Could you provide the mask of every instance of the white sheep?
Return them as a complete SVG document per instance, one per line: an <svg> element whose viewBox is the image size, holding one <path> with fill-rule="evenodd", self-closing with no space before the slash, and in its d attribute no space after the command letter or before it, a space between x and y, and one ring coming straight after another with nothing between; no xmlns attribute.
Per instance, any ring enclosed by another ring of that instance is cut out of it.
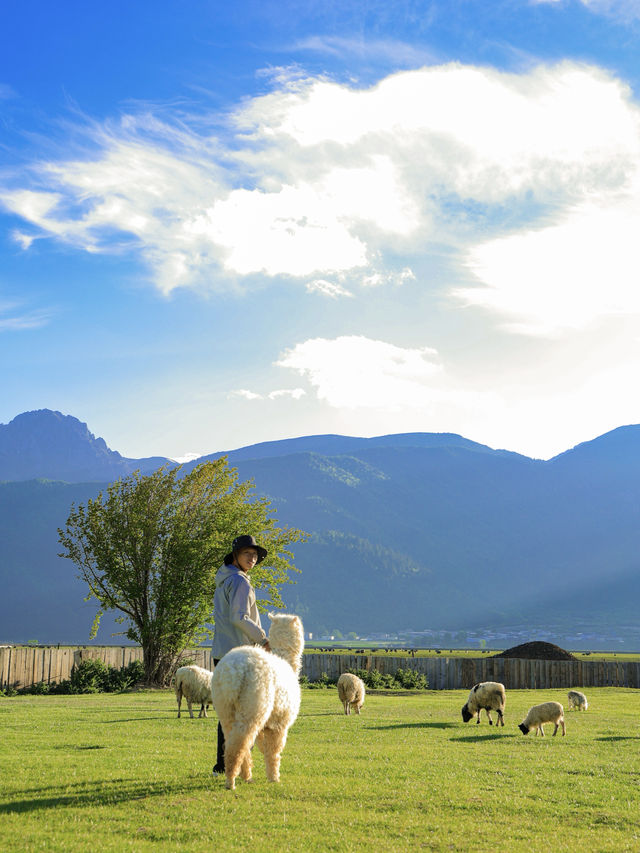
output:
<svg viewBox="0 0 640 853"><path fill-rule="evenodd" d="M504 712L506 701L505 686L500 682L482 682L475 685L471 690L467 701L462 708L462 718L465 723L477 714L477 724L480 723L481 710L485 708L490 725L494 725L489 711L494 710L498 713L497 726L504 725Z"/></svg>
<svg viewBox="0 0 640 853"><path fill-rule="evenodd" d="M337 684L339 698L344 707L344 713L349 715L352 709L359 715L365 700L365 686L362 680L357 676L351 673L342 673L339 678Z"/></svg>
<svg viewBox="0 0 640 853"><path fill-rule="evenodd" d="M584 693L576 690L570 690L568 693L568 697L569 703L568 710L576 709L579 710L587 710L588 706L588 702Z"/></svg>
<svg viewBox="0 0 640 853"><path fill-rule="evenodd" d="M564 710L561 703L554 701L550 701L533 706L530 708L525 719L519 726L523 734L527 735L531 729L536 728L536 735L540 732L541 736L544 737L544 724L553 722L555 727L553 734L555 736L560 724L562 728L563 737L566 733L564 714Z"/></svg>
<svg viewBox="0 0 640 853"><path fill-rule="evenodd" d="M192 702L201 705L198 717L207 717L206 708L212 704L212 696L211 681L213 673L210 671L195 665L189 665L178 668L175 675L175 691L178 704L178 718L180 718L182 697L186 699L190 717L193 718Z"/></svg>

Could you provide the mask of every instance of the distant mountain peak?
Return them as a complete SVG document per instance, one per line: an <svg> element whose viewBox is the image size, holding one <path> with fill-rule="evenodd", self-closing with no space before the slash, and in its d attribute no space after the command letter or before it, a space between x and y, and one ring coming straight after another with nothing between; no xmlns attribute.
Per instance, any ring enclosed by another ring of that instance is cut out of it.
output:
<svg viewBox="0 0 640 853"><path fill-rule="evenodd" d="M164 457L136 460L124 458L120 453L109 448L103 438L97 437L89 430L87 424L74 417L55 410L43 409L20 413L7 424L0 424L0 480L24 480L43 478L72 482L109 481L128 474L137 469L148 471L153 470L170 461Z"/></svg>

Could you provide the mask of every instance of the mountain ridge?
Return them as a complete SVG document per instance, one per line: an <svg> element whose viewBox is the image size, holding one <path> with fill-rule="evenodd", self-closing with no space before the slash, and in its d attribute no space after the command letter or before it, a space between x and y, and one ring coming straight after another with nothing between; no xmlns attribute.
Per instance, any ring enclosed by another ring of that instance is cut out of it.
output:
<svg viewBox="0 0 640 853"><path fill-rule="evenodd" d="M207 457L227 456L242 480L253 479L258 494L268 497L280 523L308 530L312 539L294 548L295 563L301 571L282 591L287 608L301 614L309 631L378 631L515 624L538 624L546 619L614 625L632 624L640 585L640 503L635 457L640 457L640 427L615 430L550 460L537 460L507 451L497 451L454 434L413 433L361 439L338 436L310 436L265 443ZM95 496L110 480L74 483L26 480L0 483L0 576L5 594L0 603L1 640L85 641L91 621L91 607L81 603L85 592L71 565L57 557L56 527L63 526L71 503Z"/></svg>

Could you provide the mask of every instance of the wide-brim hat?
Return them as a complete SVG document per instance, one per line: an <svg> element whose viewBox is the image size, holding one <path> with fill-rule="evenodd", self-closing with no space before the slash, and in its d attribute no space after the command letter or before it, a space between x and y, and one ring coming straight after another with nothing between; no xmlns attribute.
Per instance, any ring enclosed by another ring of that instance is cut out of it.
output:
<svg viewBox="0 0 640 853"><path fill-rule="evenodd" d="M254 537L250 535L240 535L233 540L232 547L232 552L226 555L224 559L225 566L233 563L233 553L245 548L255 548L258 553L258 558L257 563L262 562L266 557L268 553L266 549L259 545L257 543Z"/></svg>

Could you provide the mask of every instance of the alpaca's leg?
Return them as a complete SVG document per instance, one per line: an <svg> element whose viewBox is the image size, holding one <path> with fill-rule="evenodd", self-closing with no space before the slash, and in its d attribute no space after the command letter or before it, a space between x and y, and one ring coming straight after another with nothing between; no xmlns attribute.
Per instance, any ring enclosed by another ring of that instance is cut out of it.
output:
<svg viewBox="0 0 640 853"><path fill-rule="evenodd" d="M265 758L265 763L267 780L271 782L279 782L280 777L279 773L281 753L285 746L287 734L286 730L276 730L265 728L262 734L263 751Z"/></svg>
<svg viewBox="0 0 640 853"><path fill-rule="evenodd" d="M250 736L245 727L232 726L230 730L225 730L225 756L224 754L225 765L226 787L229 789L235 789L235 780L240 773L241 768L245 761L245 756L249 752L251 740Z"/></svg>
<svg viewBox="0 0 640 853"><path fill-rule="evenodd" d="M252 756L251 749L248 749L245 753L240 770L240 775L243 780L249 782L252 780Z"/></svg>

